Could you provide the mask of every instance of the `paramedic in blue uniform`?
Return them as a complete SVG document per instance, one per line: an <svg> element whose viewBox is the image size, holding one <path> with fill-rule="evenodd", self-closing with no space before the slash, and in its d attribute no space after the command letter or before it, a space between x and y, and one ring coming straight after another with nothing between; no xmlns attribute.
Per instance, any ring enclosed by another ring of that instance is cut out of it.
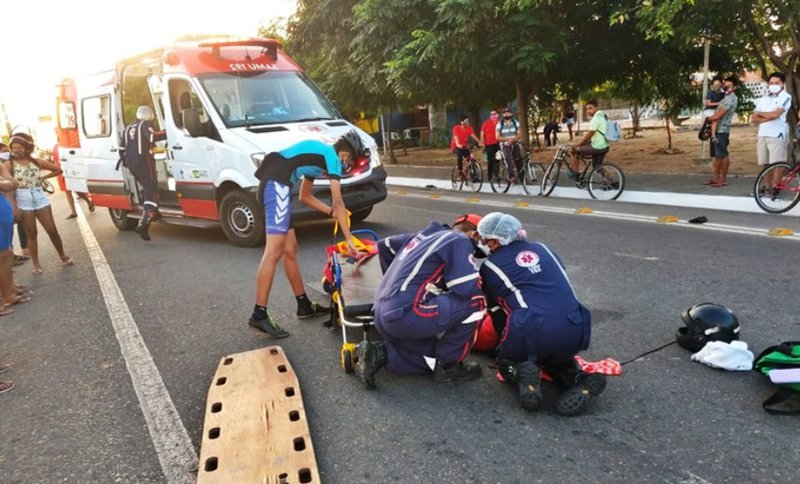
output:
<svg viewBox="0 0 800 484"><path fill-rule="evenodd" d="M310 301L306 294L297 258L297 240L291 218L292 186L300 180L299 201L336 220L344 235L351 255L357 254L348 226L348 214L343 201L340 179L364 153L363 145L357 133L351 130L337 140L333 146L317 140L304 140L281 151L267 154L254 175L264 184L263 200L265 212L266 246L258 269L255 306L248 325L275 338L290 336L273 318L268 311L269 298L278 262L283 259L284 270L297 302L297 318L302 319L329 313L330 308ZM314 179L325 174L330 181L331 207L312 195Z"/></svg>
<svg viewBox="0 0 800 484"><path fill-rule="evenodd" d="M384 342L363 342L358 345L358 361L355 372L368 389L375 389L375 373L384 366L391 372L413 374L433 373L433 379L437 382L475 379L481 375L479 364L464 360L474 343L477 323L483 320L485 312L485 299L480 287L475 253L477 238L475 220L463 219L450 230L440 230L427 235L418 234L398 251L379 284L374 304L374 323Z"/></svg>
<svg viewBox="0 0 800 484"><path fill-rule="evenodd" d="M127 127L123 133L122 146L124 163L134 176L142 189L144 199L142 216L136 230L144 240L150 241L149 229L150 223L158 215L158 185L153 156L151 151L155 142L166 139L165 131L155 131L152 124L153 112L149 106L143 105L138 108L136 114L137 120Z"/></svg>
<svg viewBox="0 0 800 484"><path fill-rule="evenodd" d="M394 235L380 240L378 243L378 254L382 271L384 274L398 252L410 242L414 238L423 238L437 232L450 229L450 226L432 220L427 227L421 231ZM469 221L472 225L476 226L481 217L475 214L466 214L458 217L453 224L454 226L464 222Z"/></svg>
<svg viewBox="0 0 800 484"><path fill-rule="evenodd" d="M495 211L485 216L478 225L481 248L490 254L480 271L484 291L490 308L499 303L507 315L507 321L497 349L498 369L505 380L516 383L520 404L527 410L537 410L541 407L540 369L544 369L555 381L567 389L556 402L556 412L569 416L583 413L592 397L601 393L605 387L605 376L582 373L573 356L590 346L591 317L589 312L578 300L560 258L542 243L526 241L520 222L515 217Z"/></svg>

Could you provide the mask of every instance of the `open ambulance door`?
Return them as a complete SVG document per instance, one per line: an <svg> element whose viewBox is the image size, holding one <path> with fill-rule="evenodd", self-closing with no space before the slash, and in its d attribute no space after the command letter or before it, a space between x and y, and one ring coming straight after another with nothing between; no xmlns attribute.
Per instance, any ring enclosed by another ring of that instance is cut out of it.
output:
<svg viewBox="0 0 800 484"><path fill-rule="evenodd" d="M56 134L59 148L58 153L59 159L54 161L62 168L66 184L68 190L79 192L88 192L86 169L85 164L80 156L80 146L77 107L77 97L75 83L72 79L67 78L57 85L58 90L56 110L57 114Z"/></svg>
<svg viewBox="0 0 800 484"><path fill-rule="evenodd" d="M97 205L122 210L131 210L132 206L128 195L122 170L117 168L120 155L118 143L120 119L115 85L112 81L94 89L91 93L80 99L79 105L81 158L86 170L87 187Z"/></svg>

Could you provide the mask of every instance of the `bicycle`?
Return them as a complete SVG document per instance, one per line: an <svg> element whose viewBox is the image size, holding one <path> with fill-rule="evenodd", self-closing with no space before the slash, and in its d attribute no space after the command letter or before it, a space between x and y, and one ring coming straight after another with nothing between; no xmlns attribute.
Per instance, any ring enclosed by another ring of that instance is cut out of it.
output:
<svg viewBox="0 0 800 484"><path fill-rule="evenodd" d="M451 181L453 190L461 190L465 184L475 192L480 192L483 182L483 171L478 158L475 154L480 149L476 147L472 147L468 156L462 162L462 170L460 174L457 167L453 167L451 174Z"/></svg>
<svg viewBox="0 0 800 484"><path fill-rule="evenodd" d="M544 164L533 162L530 156L530 152L525 151L520 144L520 150L526 154L513 163L514 174L509 177L503 149L497 151L494 172L489 175L490 186L495 193L507 193L513 181L519 182L527 195L539 195L541 191L540 189L545 169ZM518 174L519 170L524 175L520 178Z"/></svg>
<svg viewBox="0 0 800 484"><path fill-rule="evenodd" d="M753 195L759 207L766 212L776 214L787 212L796 206L800 201L800 164L795 165L785 162L779 162L765 166L756 179ZM776 177L778 181L768 186L766 180Z"/></svg>
<svg viewBox="0 0 800 484"><path fill-rule="evenodd" d="M542 182L541 195L546 197L552 193L558 181L561 165L564 164L568 168L570 176L574 181L577 187L581 189L586 188L592 198L604 200L616 200L624 190L625 178L622 169L610 163L604 163L604 158L606 154L578 156L584 164L583 172L576 172L566 158L571 148L569 145L560 144L552 161L546 169Z"/></svg>

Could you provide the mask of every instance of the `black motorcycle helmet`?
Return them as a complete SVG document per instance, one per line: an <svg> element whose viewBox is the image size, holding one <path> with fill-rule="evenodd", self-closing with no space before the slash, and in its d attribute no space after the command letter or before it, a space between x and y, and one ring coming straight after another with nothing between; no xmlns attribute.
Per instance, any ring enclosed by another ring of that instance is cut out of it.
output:
<svg viewBox="0 0 800 484"><path fill-rule="evenodd" d="M334 145L337 152L343 149L349 149L353 156L353 163L364 156L365 150L361 138L354 130L350 130L339 138Z"/></svg>
<svg viewBox="0 0 800 484"><path fill-rule="evenodd" d="M685 325L677 330L676 337L678 344L682 347L693 352L698 352L710 341L723 341L728 343L739 339L740 326L737 318L730 309L725 306L711 303L699 303L682 312L681 317Z"/></svg>

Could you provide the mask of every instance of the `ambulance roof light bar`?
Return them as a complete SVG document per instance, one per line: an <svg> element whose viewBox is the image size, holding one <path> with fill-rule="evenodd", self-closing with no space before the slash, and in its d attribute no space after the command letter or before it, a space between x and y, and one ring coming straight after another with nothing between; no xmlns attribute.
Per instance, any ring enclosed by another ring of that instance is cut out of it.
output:
<svg viewBox="0 0 800 484"><path fill-rule="evenodd" d="M272 39L225 39L225 40L201 42L198 47L211 47L213 56L221 57L220 48L225 47L258 47L262 48L262 51L277 61L277 49L281 45L279 41Z"/></svg>

